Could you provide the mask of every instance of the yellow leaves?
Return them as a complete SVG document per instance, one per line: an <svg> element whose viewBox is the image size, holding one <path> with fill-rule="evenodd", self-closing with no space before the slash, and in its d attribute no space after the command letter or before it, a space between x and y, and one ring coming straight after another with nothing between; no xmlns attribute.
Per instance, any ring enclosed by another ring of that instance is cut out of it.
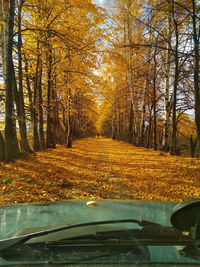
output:
<svg viewBox="0 0 200 267"><path fill-rule="evenodd" d="M185 136L189 138L192 134L194 138L196 135L196 130L195 121L190 118L188 114L184 113L186 114L177 114L177 122L178 120L177 127L178 131L182 133Z"/></svg>
<svg viewBox="0 0 200 267"><path fill-rule="evenodd" d="M123 142L100 138L88 138L74 141L73 145L73 149L68 149L63 146L58 146L56 149L39 152L35 156L31 155L12 163L6 164L2 164L0 168L0 189L2 193L0 196L0 204L23 202L35 202L44 201L53 202L66 199L97 199L101 198L120 199L128 199L152 201L181 201L200 197L200 160L190 159L171 156L166 152L163 156L159 156L159 152L139 147L134 147L131 145Z"/></svg>
<svg viewBox="0 0 200 267"><path fill-rule="evenodd" d="M5 23L5 21L0 21L0 25L4 25Z"/></svg>

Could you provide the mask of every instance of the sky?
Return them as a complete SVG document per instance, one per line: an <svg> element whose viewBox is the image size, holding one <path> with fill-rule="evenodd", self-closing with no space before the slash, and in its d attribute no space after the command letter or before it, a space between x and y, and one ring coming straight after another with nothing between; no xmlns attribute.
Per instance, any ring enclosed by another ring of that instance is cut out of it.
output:
<svg viewBox="0 0 200 267"><path fill-rule="evenodd" d="M93 0L92 2L99 5L103 4L105 0Z"/></svg>

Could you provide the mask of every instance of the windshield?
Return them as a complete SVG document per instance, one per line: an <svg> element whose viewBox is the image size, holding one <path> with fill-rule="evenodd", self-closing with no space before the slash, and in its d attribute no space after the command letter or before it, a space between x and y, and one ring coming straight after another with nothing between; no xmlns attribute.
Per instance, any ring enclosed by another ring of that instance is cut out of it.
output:
<svg viewBox="0 0 200 267"><path fill-rule="evenodd" d="M182 264L199 264L200 256L200 200L199 180L200 176L200 73L199 54L200 5L198 1L172 0L162 1L142 0L64 0L8 0L0 4L0 141L0 265L47 264L109 263Z"/></svg>

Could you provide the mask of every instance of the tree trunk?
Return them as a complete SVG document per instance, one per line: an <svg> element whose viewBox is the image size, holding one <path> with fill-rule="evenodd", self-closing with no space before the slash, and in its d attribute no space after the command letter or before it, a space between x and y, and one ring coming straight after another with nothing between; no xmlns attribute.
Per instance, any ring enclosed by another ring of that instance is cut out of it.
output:
<svg viewBox="0 0 200 267"><path fill-rule="evenodd" d="M33 115L33 102L32 93L31 86L28 73L28 61L25 57L25 68L26 76L25 74L26 80L26 84L28 92L29 106L30 113L31 119L32 127L33 129L33 120L34 122Z"/></svg>
<svg viewBox="0 0 200 267"><path fill-rule="evenodd" d="M179 66L178 47L179 36L178 31L178 25L177 21L175 17L174 8L174 1L172 2L173 6L173 18L175 30L175 49L174 54L175 72L174 80L173 95L173 106L172 125L172 143L171 154L176 154L176 145L177 139L176 141L177 125L176 113L177 95L178 82L179 74Z"/></svg>
<svg viewBox="0 0 200 267"><path fill-rule="evenodd" d="M68 90L67 105L67 148L71 148L72 146L72 139L71 124L71 111L70 113L71 105L71 92L69 86L69 80L68 82Z"/></svg>
<svg viewBox="0 0 200 267"><path fill-rule="evenodd" d="M131 100L130 109L129 126L128 141L133 144L135 143L135 124L134 120L135 118L134 109L135 111L134 104L134 93L133 74L134 76L133 69L133 52L131 47L132 43L132 20L131 11L132 1L128 0L126 3L127 6L124 9L124 44L127 48L125 51L127 59L127 79L130 92L130 98Z"/></svg>
<svg viewBox="0 0 200 267"><path fill-rule="evenodd" d="M117 136L117 132L116 117L116 95L115 97L113 106L112 117L112 140L116 140Z"/></svg>
<svg viewBox="0 0 200 267"><path fill-rule="evenodd" d="M6 89L6 107L5 130L5 157L6 161L10 161L14 159L19 157L20 153L16 134L16 127L14 114L13 103L13 64L12 59L13 41L13 37L14 17L15 1L13 0L9 0L11 1L3 1L7 3L9 7L9 9L3 11L8 13L7 14L3 13L5 17L9 16L8 32L5 32L5 35L8 34L8 36L5 36L4 40L8 40L5 43L5 57L6 69L5 67L6 73L6 81L5 85Z"/></svg>
<svg viewBox="0 0 200 267"><path fill-rule="evenodd" d="M133 101L131 100L130 106L129 121L129 130L128 137L129 135L128 140L130 143L133 143L133 134L134 136L133 131L133 120L134 116L133 109Z"/></svg>
<svg viewBox="0 0 200 267"><path fill-rule="evenodd" d="M12 69L13 75L13 93L16 105L17 117L20 132L21 140L20 145L21 143L21 148L22 152L28 153L32 153L32 151L28 143L27 134L26 124L25 117L24 101L23 94L23 89L21 93L19 92L17 88L17 85L15 73L14 67L14 65ZM19 75L19 79L21 79L20 74ZM19 87L21 86L19 81ZM22 93L22 96L21 94Z"/></svg>
<svg viewBox="0 0 200 267"><path fill-rule="evenodd" d="M197 142L197 137L195 141L194 142L193 137L191 134L190 139L190 154L193 159L195 156L195 149Z"/></svg>
<svg viewBox="0 0 200 267"><path fill-rule="evenodd" d="M39 114L39 133L41 149L45 149L46 147L45 143L44 130L43 123L44 125L43 116L43 105L42 88L42 68L41 55L38 55L38 75L37 82L38 90L38 94L39 108L38 106Z"/></svg>
<svg viewBox="0 0 200 267"><path fill-rule="evenodd" d="M13 80L15 84L14 86L14 90L16 91L14 95L17 108L17 112L18 122L20 130L21 141L22 151L29 153L33 153L28 143L27 134L26 124L25 115L24 101L23 84L22 62L21 51L22 46L21 27L21 16L24 0L21 0L19 4L18 11L18 66L19 86L19 90L17 93L17 87L15 74L14 67L13 68Z"/></svg>
<svg viewBox="0 0 200 267"><path fill-rule="evenodd" d="M0 130L0 161L4 161L5 159L5 142L1 132Z"/></svg>
<svg viewBox="0 0 200 267"><path fill-rule="evenodd" d="M157 150L157 117L156 106L157 102L156 97L156 66L157 68L156 55L157 51L155 51L154 54L154 62L153 79L153 102L152 100L153 108L153 146L154 150Z"/></svg>
<svg viewBox="0 0 200 267"><path fill-rule="evenodd" d="M36 151L40 150L40 144L38 132L38 104L39 100L38 85L38 73L39 65L39 61L37 58L36 70L36 74L34 78L34 87L33 104L33 147L34 151Z"/></svg>
<svg viewBox="0 0 200 267"><path fill-rule="evenodd" d="M118 134L118 139L122 139L122 135L121 131L122 127L120 126L122 126L121 122L121 118L120 105L119 106L118 119L118 130L117 128Z"/></svg>
<svg viewBox="0 0 200 267"><path fill-rule="evenodd" d="M56 69L56 65L55 63L56 59L54 55L54 60L53 77L53 89L54 87L53 93L54 109L54 124L55 140L55 144L59 143L60 137L60 136L62 133L61 126L60 128L59 113L59 102L57 94L57 81L56 77L57 77L56 73L57 73Z"/></svg>
<svg viewBox="0 0 200 267"><path fill-rule="evenodd" d="M144 146L144 139L145 125L145 121L146 105L146 94L148 87L148 74L146 74L145 85L144 91L143 92L142 103L141 118L140 122L139 139L139 146Z"/></svg>
<svg viewBox="0 0 200 267"><path fill-rule="evenodd" d="M168 152L170 148L169 143L169 130L170 124L171 108L171 104L169 98L169 90L170 84L169 86L170 71L171 61L170 63L171 56L170 52L171 36L171 14L169 11L168 20L168 38L166 54L166 64L167 64L165 76L165 92L164 107L165 115L163 133L163 140L162 149L167 152Z"/></svg>
<svg viewBox="0 0 200 267"><path fill-rule="evenodd" d="M152 133L152 108L151 106L149 117L148 133L147 136L147 143L146 147L149 148L151 147L151 143Z"/></svg>
<svg viewBox="0 0 200 267"><path fill-rule="evenodd" d="M194 86L195 106L195 121L197 134L198 142L198 148L200 152L200 84L199 65L199 39L200 25L198 31L197 29L197 25L196 8L196 4L195 0L192 0L192 15L193 31L194 51Z"/></svg>
<svg viewBox="0 0 200 267"><path fill-rule="evenodd" d="M55 134L54 119L55 121L54 114L54 93L52 81L52 51L50 46L48 53L48 58L47 56L48 64L48 77L47 96L47 137L46 142L47 148L55 148Z"/></svg>
<svg viewBox="0 0 200 267"><path fill-rule="evenodd" d="M8 5L6 8L4 3L4 6L1 0L0 2L0 21L4 21L4 23L5 24L1 25L0 34L0 50L1 54L2 68L4 83L5 84L6 75L6 71L5 56L5 36L9 35L8 34L8 21L9 17L5 18L5 12L3 12L3 10L8 9ZM7 1L7 5L9 2L10 1ZM6 32L7 29L7 34ZM7 22L6 20L7 18Z"/></svg>
<svg viewBox="0 0 200 267"><path fill-rule="evenodd" d="M71 82L70 80L71 76L70 78L70 74L71 73L67 72L67 81L66 79L67 87L67 134L66 138L67 144L67 148L71 148L72 146L72 140L71 117L71 95L70 82ZM71 66L71 59L70 50L68 46L68 59L69 57L68 64L68 68L72 67Z"/></svg>
<svg viewBox="0 0 200 267"><path fill-rule="evenodd" d="M145 99L143 99L142 108L142 113L140 125L140 129L139 144L140 146L144 146L144 140L145 124L145 114L146 112Z"/></svg>

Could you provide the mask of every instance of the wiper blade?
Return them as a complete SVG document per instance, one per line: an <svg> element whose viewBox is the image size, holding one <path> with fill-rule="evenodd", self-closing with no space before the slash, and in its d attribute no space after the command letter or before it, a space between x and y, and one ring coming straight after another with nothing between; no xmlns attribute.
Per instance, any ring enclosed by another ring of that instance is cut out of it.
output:
<svg viewBox="0 0 200 267"><path fill-rule="evenodd" d="M145 245L187 245L193 243L192 239L188 236L183 234L172 227L159 225L160 224L154 224L156 225L151 224L147 225L146 225L141 229L128 228L128 229L107 230L98 232L98 231L92 234L83 234L76 236L63 238L59 240L47 242L46 246L61 246L65 245L67 246L81 244L96 244L94 245L102 244L107 245L111 244L111 245L120 243L124 245L136 244Z"/></svg>
<svg viewBox="0 0 200 267"><path fill-rule="evenodd" d="M13 246L17 244L21 244L27 241L32 238L38 237L65 230L74 228L78 228L87 226L100 225L110 224L125 223L134 223L140 225L140 226L155 225L159 226L160 225L149 221L144 220L124 219L122 220L108 220L91 222L74 224L64 226L51 229L44 230L32 233L29 234L11 238L0 240L0 251L2 251Z"/></svg>

